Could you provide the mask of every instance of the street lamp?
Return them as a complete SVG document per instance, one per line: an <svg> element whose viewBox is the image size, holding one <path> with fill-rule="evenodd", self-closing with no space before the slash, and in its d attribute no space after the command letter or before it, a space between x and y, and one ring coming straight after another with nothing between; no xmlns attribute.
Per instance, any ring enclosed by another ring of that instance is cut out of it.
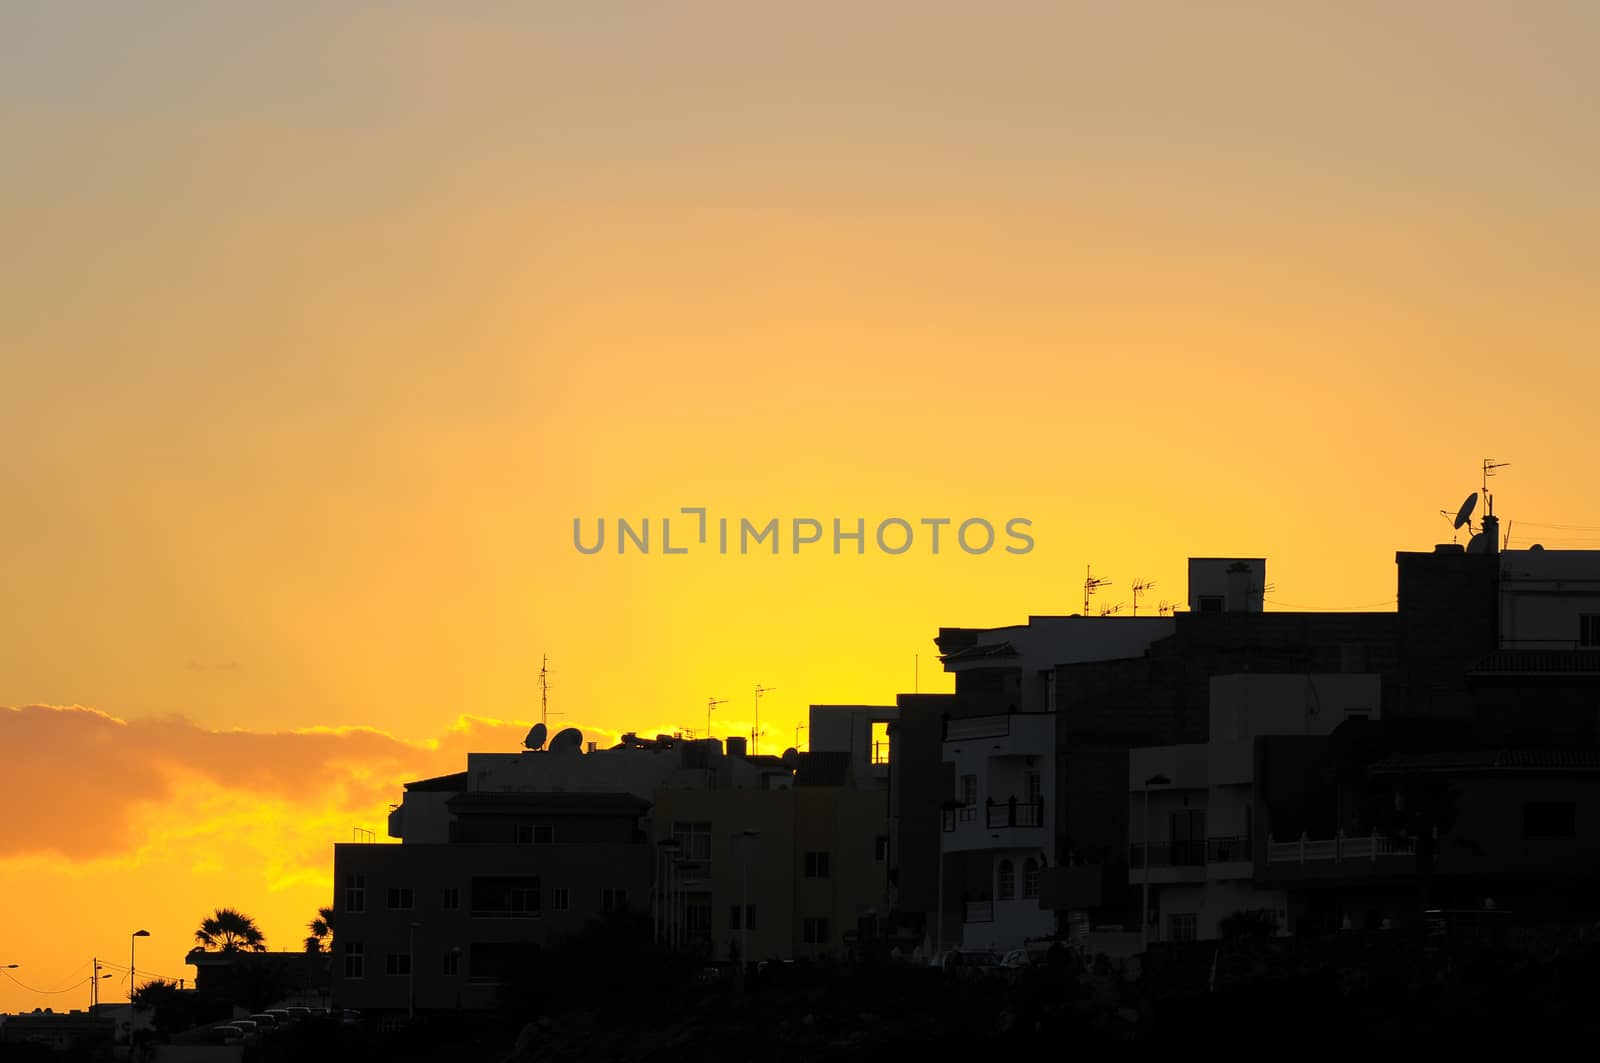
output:
<svg viewBox="0 0 1600 1063"><path fill-rule="evenodd" d="M146 937L150 936L149 932L143 928L130 934L130 973L129 996L130 1008L129 1017L128 1040L130 1051L133 1043L134 1025L134 997L136 981L135 974L136 965L135 960L136 941L140 937Z"/></svg>
<svg viewBox="0 0 1600 1063"><path fill-rule="evenodd" d="M408 992L408 1020L414 1019L414 984L416 961L414 944L415 940L415 930L423 925L419 922L413 921L408 924L408 952L407 956Z"/></svg>
<svg viewBox="0 0 1600 1063"><path fill-rule="evenodd" d="M1149 805L1150 788L1156 786L1166 786L1171 784L1171 780L1164 775L1156 774L1144 782L1143 839L1143 889L1141 917L1141 952L1147 950L1149 938L1150 838Z"/></svg>

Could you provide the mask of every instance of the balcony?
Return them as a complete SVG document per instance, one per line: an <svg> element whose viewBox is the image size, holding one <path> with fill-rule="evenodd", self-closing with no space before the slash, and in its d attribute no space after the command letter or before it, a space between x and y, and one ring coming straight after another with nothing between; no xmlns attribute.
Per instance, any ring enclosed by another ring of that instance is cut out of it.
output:
<svg viewBox="0 0 1600 1063"><path fill-rule="evenodd" d="M1252 860L1252 848L1250 838L1242 836L1208 838L1207 843L1206 863L1227 863L1248 861Z"/></svg>
<svg viewBox="0 0 1600 1063"><path fill-rule="evenodd" d="M1346 836L1341 832L1330 838L1312 839L1303 834L1298 840L1283 842L1269 841L1267 859L1269 863L1304 863L1365 861L1374 862L1385 857L1414 857L1416 850L1415 838L1397 839L1374 833L1362 836Z"/></svg>
<svg viewBox="0 0 1600 1063"><path fill-rule="evenodd" d="M1200 867L1206 864L1207 846L1204 841L1194 840L1151 844L1147 846L1137 843L1130 846L1130 868L1144 868L1146 848L1149 854L1149 866L1154 867Z"/></svg>
<svg viewBox="0 0 1600 1063"><path fill-rule="evenodd" d="M1010 715L1005 715L949 719L944 722L944 741L953 741L1006 736L1010 734Z"/></svg>
<svg viewBox="0 0 1600 1063"><path fill-rule="evenodd" d="M1037 828L1043 824L1043 803L1041 798L1032 802L1020 803L1013 801L1002 803L990 803L986 805L986 826L990 829L1015 828Z"/></svg>

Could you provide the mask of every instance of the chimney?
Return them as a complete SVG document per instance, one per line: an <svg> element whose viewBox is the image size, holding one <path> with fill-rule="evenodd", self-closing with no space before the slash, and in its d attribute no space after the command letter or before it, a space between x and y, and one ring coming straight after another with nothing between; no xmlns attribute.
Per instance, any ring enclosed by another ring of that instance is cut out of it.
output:
<svg viewBox="0 0 1600 1063"><path fill-rule="evenodd" d="M740 736L729 736L726 741L726 752L728 756L745 757L747 753L747 738Z"/></svg>
<svg viewBox="0 0 1600 1063"><path fill-rule="evenodd" d="M1483 517L1482 524L1482 534L1484 538L1485 552L1492 555L1499 552L1499 537L1498 519L1491 512Z"/></svg>

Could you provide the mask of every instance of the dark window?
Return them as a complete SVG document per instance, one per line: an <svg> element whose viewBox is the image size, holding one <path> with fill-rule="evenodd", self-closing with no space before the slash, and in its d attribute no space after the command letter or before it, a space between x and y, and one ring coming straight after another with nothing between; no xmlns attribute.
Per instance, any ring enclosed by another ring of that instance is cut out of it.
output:
<svg viewBox="0 0 1600 1063"><path fill-rule="evenodd" d="M442 972L444 976L455 976L459 974L459 969L460 953L458 949L454 951L447 952L443 955Z"/></svg>
<svg viewBox="0 0 1600 1063"><path fill-rule="evenodd" d="M806 917L803 921L803 941L807 944L827 944L829 939L829 922L827 918Z"/></svg>
<svg viewBox="0 0 1600 1063"><path fill-rule="evenodd" d="M628 910L627 890L619 888L601 888L601 907L603 912L622 912Z"/></svg>
<svg viewBox="0 0 1600 1063"><path fill-rule="evenodd" d="M517 824L514 830L514 841L519 844L553 844L554 836L553 827L549 825Z"/></svg>
<svg viewBox="0 0 1600 1063"><path fill-rule="evenodd" d="M346 912L363 912L365 905L365 876L358 874L346 874L345 907Z"/></svg>
<svg viewBox="0 0 1600 1063"><path fill-rule="evenodd" d="M973 774L967 774L960 777L960 801L962 805L971 806L976 805L977 791L977 776Z"/></svg>
<svg viewBox="0 0 1600 1063"><path fill-rule="evenodd" d="M386 955L385 970L386 975L396 976L409 975L411 970L411 958L409 953L390 953Z"/></svg>
<svg viewBox="0 0 1600 1063"><path fill-rule="evenodd" d="M356 941L346 941L344 945L344 978L360 978L364 976L364 947L362 942Z"/></svg>
<svg viewBox="0 0 1600 1063"><path fill-rule="evenodd" d="M1198 613L1222 613L1224 609L1224 597L1216 595L1203 595L1198 597Z"/></svg>
<svg viewBox="0 0 1600 1063"><path fill-rule="evenodd" d="M1568 802L1539 802L1524 804L1524 837L1570 838L1575 836L1575 804Z"/></svg>
<svg viewBox="0 0 1600 1063"><path fill-rule="evenodd" d="M755 929L755 905L730 905L730 928L734 930L747 929ZM741 923L741 911L744 915L744 921Z"/></svg>
<svg viewBox="0 0 1600 1063"><path fill-rule="evenodd" d="M1600 614L1585 614L1580 616L1579 633L1579 645L1585 647L1600 647Z"/></svg>
<svg viewBox="0 0 1600 1063"><path fill-rule="evenodd" d="M388 887L387 892L387 908L397 910L408 910L413 908L413 891L411 887Z"/></svg>
<svg viewBox="0 0 1600 1063"><path fill-rule="evenodd" d="M1015 890L1015 876L1014 865L1010 859L1003 859L998 862L996 900L1012 900Z"/></svg>
<svg viewBox="0 0 1600 1063"><path fill-rule="evenodd" d="M443 887L441 908L448 910L459 909L460 905L459 898L459 887Z"/></svg>
<svg viewBox="0 0 1600 1063"><path fill-rule="evenodd" d="M1168 940L1175 942L1191 942L1197 940L1197 915L1191 914L1171 914L1168 918Z"/></svg>
<svg viewBox="0 0 1600 1063"><path fill-rule="evenodd" d="M889 838L886 836L876 836L874 846L874 859L877 861L887 861L889 852Z"/></svg>
<svg viewBox="0 0 1600 1063"><path fill-rule="evenodd" d="M679 855L682 860L704 862L711 860L711 834L712 824L708 821L675 821L672 826L672 837L680 844Z"/></svg>
<svg viewBox="0 0 1600 1063"><path fill-rule="evenodd" d="M569 910L570 904L569 892L567 888L553 888L552 893L552 906L555 911L565 911Z"/></svg>
<svg viewBox="0 0 1600 1063"><path fill-rule="evenodd" d="M826 851L805 852L805 878L830 878L830 854Z"/></svg>
<svg viewBox="0 0 1600 1063"><path fill-rule="evenodd" d="M476 917L530 918L539 917L541 905L540 880L538 876L474 877L471 886L471 914Z"/></svg>
<svg viewBox="0 0 1600 1063"><path fill-rule="evenodd" d="M1036 860L1030 858L1024 861L1023 870L1023 891L1022 895L1025 899L1038 897L1040 892L1040 866Z"/></svg>

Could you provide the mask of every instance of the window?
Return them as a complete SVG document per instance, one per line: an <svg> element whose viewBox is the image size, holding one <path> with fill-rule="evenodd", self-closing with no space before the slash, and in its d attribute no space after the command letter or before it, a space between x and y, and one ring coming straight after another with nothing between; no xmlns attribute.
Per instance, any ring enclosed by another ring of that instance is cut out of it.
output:
<svg viewBox="0 0 1600 1063"><path fill-rule="evenodd" d="M1042 790L1041 773L1033 770L1025 774L1025 790L1027 803L1031 805L1039 803L1042 798Z"/></svg>
<svg viewBox="0 0 1600 1063"><path fill-rule="evenodd" d="M805 852L804 862L805 878L830 878L830 854L826 851Z"/></svg>
<svg viewBox="0 0 1600 1063"><path fill-rule="evenodd" d="M1200 595L1198 599L1198 613L1223 613L1224 597L1219 595Z"/></svg>
<svg viewBox="0 0 1600 1063"><path fill-rule="evenodd" d="M888 729L889 721L874 721L871 725L871 763L875 765L886 765L890 763L890 745Z"/></svg>
<svg viewBox="0 0 1600 1063"><path fill-rule="evenodd" d="M553 844L553 827L549 825L519 824L514 827L514 841L518 844Z"/></svg>
<svg viewBox="0 0 1600 1063"><path fill-rule="evenodd" d="M1015 890L1015 874L1013 862L1008 859L1003 859L998 862L996 896L996 900L1009 900L1013 898Z"/></svg>
<svg viewBox="0 0 1600 1063"><path fill-rule="evenodd" d="M569 892L567 888L554 888L552 891L552 906L555 911L567 911L570 907L570 903Z"/></svg>
<svg viewBox="0 0 1600 1063"><path fill-rule="evenodd" d="M387 907L392 910L408 910L413 908L413 891L411 887L389 887L386 892Z"/></svg>
<svg viewBox="0 0 1600 1063"><path fill-rule="evenodd" d="M460 909L459 887L443 887L441 907L447 910Z"/></svg>
<svg viewBox="0 0 1600 1063"><path fill-rule="evenodd" d="M627 890L619 888L601 888L601 907L603 912L622 912L628 910Z"/></svg>
<svg viewBox="0 0 1600 1063"><path fill-rule="evenodd" d="M808 917L802 920L803 940L805 944L820 945L829 943L829 923L828 918Z"/></svg>
<svg viewBox="0 0 1600 1063"><path fill-rule="evenodd" d="M1524 836L1530 838L1570 838L1575 836L1575 804L1570 802L1537 802L1524 804Z"/></svg>
<svg viewBox="0 0 1600 1063"><path fill-rule="evenodd" d="M1173 914L1168 916L1168 940L1175 942L1191 942L1197 940L1197 915L1193 913Z"/></svg>
<svg viewBox="0 0 1600 1063"><path fill-rule="evenodd" d="M364 947L362 942L356 941L346 941L344 945L344 978L364 978Z"/></svg>
<svg viewBox="0 0 1600 1063"><path fill-rule="evenodd" d="M1035 860L1030 858L1024 861L1023 870L1023 891L1022 895L1024 899L1038 898L1040 893L1040 864Z"/></svg>
<svg viewBox="0 0 1600 1063"><path fill-rule="evenodd" d="M680 845L679 854L685 861L708 862L711 858L711 823L707 821L674 821L672 828L672 837Z"/></svg>
<svg viewBox="0 0 1600 1063"><path fill-rule="evenodd" d="M346 874L345 909L348 912L363 912L365 907L365 876L358 874Z"/></svg>
<svg viewBox="0 0 1600 1063"><path fill-rule="evenodd" d="M730 930L755 929L755 905L730 905ZM741 922L741 911L743 915L743 922Z"/></svg>
<svg viewBox="0 0 1600 1063"><path fill-rule="evenodd" d="M411 974L411 957L409 953L390 953L386 955L385 968L386 975L395 976L402 976Z"/></svg>
<svg viewBox="0 0 1600 1063"><path fill-rule="evenodd" d="M460 953L458 949L453 951L447 952L443 955L442 970L442 974L446 976L455 976L459 974L459 969Z"/></svg>
<svg viewBox="0 0 1600 1063"><path fill-rule="evenodd" d="M1171 862L1177 866L1192 866L1204 864L1206 843L1205 814L1202 808L1171 813L1170 820Z"/></svg>
<svg viewBox="0 0 1600 1063"><path fill-rule="evenodd" d="M977 776L973 774L961 775L959 782L959 799L962 804L968 806L975 805L977 800Z"/></svg>
<svg viewBox="0 0 1600 1063"><path fill-rule="evenodd" d="M475 917L516 918L536 918L540 916L541 902L540 880L538 876L497 876L493 877L475 877L471 884L471 914Z"/></svg>
<svg viewBox="0 0 1600 1063"><path fill-rule="evenodd" d="M875 838L874 847L874 859L880 862L887 861L889 852L889 837L880 835Z"/></svg>
<svg viewBox="0 0 1600 1063"><path fill-rule="evenodd" d="M1600 614L1584 614L1579 617L1579 646L1584 647L1600 647Z"/></svg>

